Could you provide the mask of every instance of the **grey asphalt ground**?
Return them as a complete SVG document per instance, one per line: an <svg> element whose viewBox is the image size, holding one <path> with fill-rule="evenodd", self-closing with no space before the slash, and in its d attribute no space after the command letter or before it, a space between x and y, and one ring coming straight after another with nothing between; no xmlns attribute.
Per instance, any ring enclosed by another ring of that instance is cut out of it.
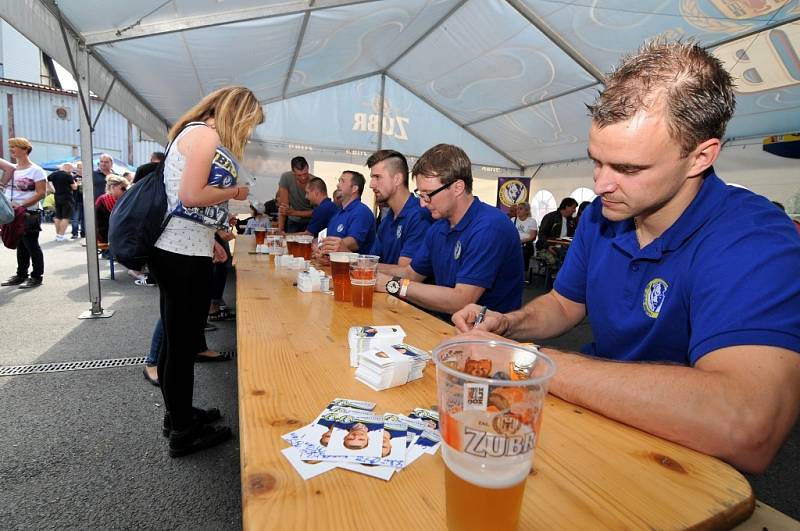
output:
<svg viewBox="0 0 800 531"><path fill-rule="evenodd" d="M141 365L127 367L0 377L0 529L152 529L235 530L241 528L239 445L236 438L216 448L177 460L167 457L167 441L159 434L164 408L160 391L143 380ZM117 280L101 280L103 307L117 311L110 319L78 320L78 315L89 308L85 250L77 240L57 244L52 224L44 224L41 239L46 261L43 286L29 291L0 286L0 366L146 356L157 315L157 288L135 286L123 267L117 266ZM763 476L749 478L759 499L794 518L800 519L800 430L797 426L770 470ZM196 365L195 404L204 407L220 407L227 425L238 433L236 361ZM206 333L210 349L235 350L235 322L222 322L217 331ZM591 338L591 330L586 322L568 334L547 344L574 350ZM15 252L0 247L0 275L2 281L16 271ZM540 278L534 277L534 285L526 288L526 300L543 292ZM234 276L229 277L225 299L234 304ZM108 278L108 261L100 261L100 278Z"/></svg>

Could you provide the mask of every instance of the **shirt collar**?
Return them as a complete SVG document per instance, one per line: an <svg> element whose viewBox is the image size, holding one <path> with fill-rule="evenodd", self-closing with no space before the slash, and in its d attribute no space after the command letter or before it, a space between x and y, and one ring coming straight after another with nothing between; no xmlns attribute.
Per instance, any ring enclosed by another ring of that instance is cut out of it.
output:
<svg viewBox="0 0 800 531"><path fill-rule="evenodd" d="M357 197L357 198L351 201L343 210L344 211L350 211L357 207L357 204L361 203L360 197Z"/></svg>
<svg viewBox="0 0 800 531"><path fill-rule="evenodd" d="M399 213L394 219L399 220L411 214L415 208L414 203L419 204L419 199L412 194L410 194L405 203L403 207ZM390 209L390 215L394 216L394 212Z"/></svg>

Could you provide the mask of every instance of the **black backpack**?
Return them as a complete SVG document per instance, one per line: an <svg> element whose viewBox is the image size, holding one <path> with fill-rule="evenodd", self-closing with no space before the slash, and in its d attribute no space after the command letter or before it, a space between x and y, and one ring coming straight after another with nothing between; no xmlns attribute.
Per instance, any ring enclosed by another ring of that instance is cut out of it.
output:
<svg viewBox="0 0 800 531"><path fill-rule="evenodd" d="M111 213L108 234L110 252L119 263L132 270L141 271L149 259L154 245L165 228L170 216L165 219L167 207L167 199L164 180L164 169L165 161L161 161L155 169L141 179L117 201Z"/></svg>

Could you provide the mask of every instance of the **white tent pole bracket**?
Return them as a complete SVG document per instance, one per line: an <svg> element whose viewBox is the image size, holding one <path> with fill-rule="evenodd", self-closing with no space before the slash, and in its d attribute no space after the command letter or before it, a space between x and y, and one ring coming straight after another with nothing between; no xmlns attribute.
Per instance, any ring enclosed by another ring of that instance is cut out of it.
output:
<svg viewBox="0 0 800 531"><path fill-rule="evenodd" d="M477 138L492 149L514 164L522 172L523 165L518 161L479 134L465 126L448 112L440 107L435 103L417 92L399 80L395 78L390 74L386 72L385 76L391 79L396 83L430 106L446 117L455 124L466 131L471 135Z"/></svg>
<svg viewBox="0 0 800 531"><path fill-rule="evenodd" d="M307 0L293 0L276 4L244 9L200 15L174 18L167 21L148 23L138 23L122 29L114 29L91 32L84 34L87 45L94 46L150 36L229 24L239 22L258 20L352 5L374 2L379 0L320 0L310 5Z"/></svg>

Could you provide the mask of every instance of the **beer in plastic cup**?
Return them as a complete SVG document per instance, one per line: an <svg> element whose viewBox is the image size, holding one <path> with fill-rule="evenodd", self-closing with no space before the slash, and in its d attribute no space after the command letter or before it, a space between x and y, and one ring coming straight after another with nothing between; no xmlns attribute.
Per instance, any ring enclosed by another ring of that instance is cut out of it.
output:
<svg viewBox="0 0 800 531"><path fill-rule="evenodd" d="M536 349L511 342L484 339L472 340L454 339L441 344L432 352L437 368L437 389L445 475L447 522L450 531L497 529L502 530L517 528L526 481L533 463L534 453L541 426L542 411L549 381L555 372L554 362Z"/></svg>
<svg viewBox="0 0 800 531"><path fill-rule="evenodd" d="M334 296L334 301L344 301L349 302L351 299L351 286L349 273L350 269L350 261L352 256L358 256L354 253L344 252L332 252L330 255L332 276L333 280Z"/></svg>
<svg viewBox="0 0 800 531"><path fill-rule="evenodd" d="M296 240L294 235L287 235L285 238L287 249L288 254L295 257L300 256L297 249L296 244Z"/></svg>
<svg viewBox="0 0 800 531"><path fill-rule="evenodd" d="M374 288L376 283L378 256L370 255L359 255L350 261L350 271L351 293L353 305L357 307L371 308L372 306Z"/></svg>
<svg viewBox="0 0 800 531"><path fill-rule="evenodd" d="M267 230L263 227L257 227L254 229L255 241L257 245L263 245L265 241L266 231Z"/></svg>
<svg viewBox="0 0 800 531"><path fill-rule="evenodd" d="M310 260L312 255L312 248L313 236L307 235L301 235L295 237L296 244L296 248L298 251L298 256L302 256L306 260Z"/></svg>

